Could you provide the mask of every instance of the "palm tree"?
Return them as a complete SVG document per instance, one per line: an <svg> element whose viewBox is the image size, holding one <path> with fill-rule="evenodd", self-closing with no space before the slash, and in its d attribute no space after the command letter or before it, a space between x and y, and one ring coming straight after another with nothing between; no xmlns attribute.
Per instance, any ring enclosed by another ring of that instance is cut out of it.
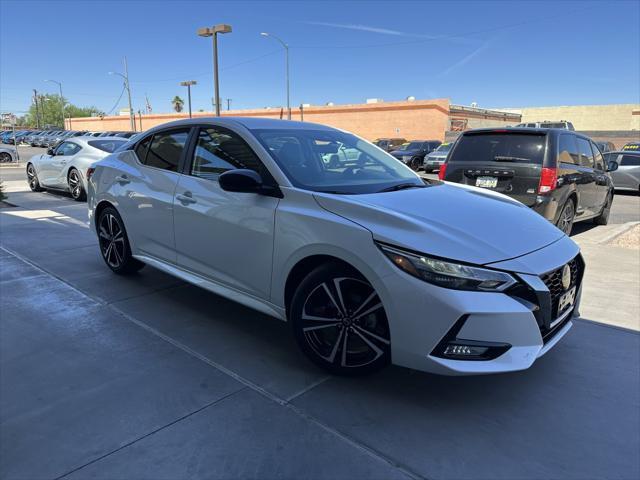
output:
<svg viewBox="0 0 640 480"><path fill-rule="evenodd" d="M184 102L184 100L180 98L180 97L176 95L172 100L171 102L173 105L174 110L179 113L183 110Z"/></svg>

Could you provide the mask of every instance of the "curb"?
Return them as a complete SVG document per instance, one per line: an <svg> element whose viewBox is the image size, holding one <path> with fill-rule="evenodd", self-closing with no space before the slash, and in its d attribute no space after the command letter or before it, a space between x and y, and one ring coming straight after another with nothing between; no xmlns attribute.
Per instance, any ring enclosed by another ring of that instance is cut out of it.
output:
<svg viewBox="0 0 640 480"><path fill-rule="evenodd" d="M633 221L631 222L627 222L614 229L607 235L596 243L605 244L609 243L625 233L629 230L636 226L640 224L640 221Z"/></svg>

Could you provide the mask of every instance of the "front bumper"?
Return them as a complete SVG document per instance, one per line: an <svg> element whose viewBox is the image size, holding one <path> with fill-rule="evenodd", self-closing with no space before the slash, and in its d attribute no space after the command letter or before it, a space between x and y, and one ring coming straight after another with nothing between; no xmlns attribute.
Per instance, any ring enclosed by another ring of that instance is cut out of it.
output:
<svg viewBox="0 0 640 480"><path fill-rule="evenodd" d="M518 262L511 264L517 269L509 269L520 281L520 285L534 295L525 299L518 296L521 292L496 293L451 290L432 285L411 276L393 266L382 280L386 289L383 300L389 321L392 343L392 363L419 370L448 375L485 374L515 371L529 368L535 360L551 349L572 327L571 319L578 316L581 292L581 278L577 280L575 301L570 308L562 312L565 316L550 329L551 322L557 318L543 318L541 309L548 308L538 298L543 299L551 294L541 278L547 271L561 267L579 255L579 249L567 236L557 242L531 254L520 257ZM458 328L456 338L479 343L508 345L508 350L491 360L465 360L445 358L436 352L442 341L447 339L454 327ZM543 254L546 262L535 261Z"/></svg>

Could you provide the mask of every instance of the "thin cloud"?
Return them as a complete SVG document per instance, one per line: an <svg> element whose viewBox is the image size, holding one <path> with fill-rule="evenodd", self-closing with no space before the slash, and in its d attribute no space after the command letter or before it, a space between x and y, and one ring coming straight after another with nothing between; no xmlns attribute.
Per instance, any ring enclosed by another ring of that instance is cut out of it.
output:
<svg viewBox="0 0 640 480"><path fill-rule="evenodd" d="M427 39L436 40L440 39L467 42L470 40L462 37L456 37L443 35L438 36L410 33L384 28L359 24L345 24L326 22L315 22L303 22L310 25L323 26L333 28L337 28L357 31L402 37Z"/></svg>
<svg viewBox="0 0 640 480"><path fill-rule="evenodd" d="M463 66L469 62L477 56L486 50L491 44L493 40L489 40L484 43L479 47L464 57L441 72L438 76L440 77L445 76L449 74L453 71Z"/></svg>

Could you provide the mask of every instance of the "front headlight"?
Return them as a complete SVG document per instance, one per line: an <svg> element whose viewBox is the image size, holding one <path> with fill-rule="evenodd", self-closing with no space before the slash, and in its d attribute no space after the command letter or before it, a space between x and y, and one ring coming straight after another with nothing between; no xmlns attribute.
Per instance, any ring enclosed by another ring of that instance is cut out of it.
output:
<svg viewBox="0 0 640 480"><path fill-rule="evenodd" d="M466 265L405 251L400 249L383 244L377 244L383 253L399 268L409 274L425 281L442 287L461 290L486 291L503 291L518 282L512 276L504 272Z"/></svg>

